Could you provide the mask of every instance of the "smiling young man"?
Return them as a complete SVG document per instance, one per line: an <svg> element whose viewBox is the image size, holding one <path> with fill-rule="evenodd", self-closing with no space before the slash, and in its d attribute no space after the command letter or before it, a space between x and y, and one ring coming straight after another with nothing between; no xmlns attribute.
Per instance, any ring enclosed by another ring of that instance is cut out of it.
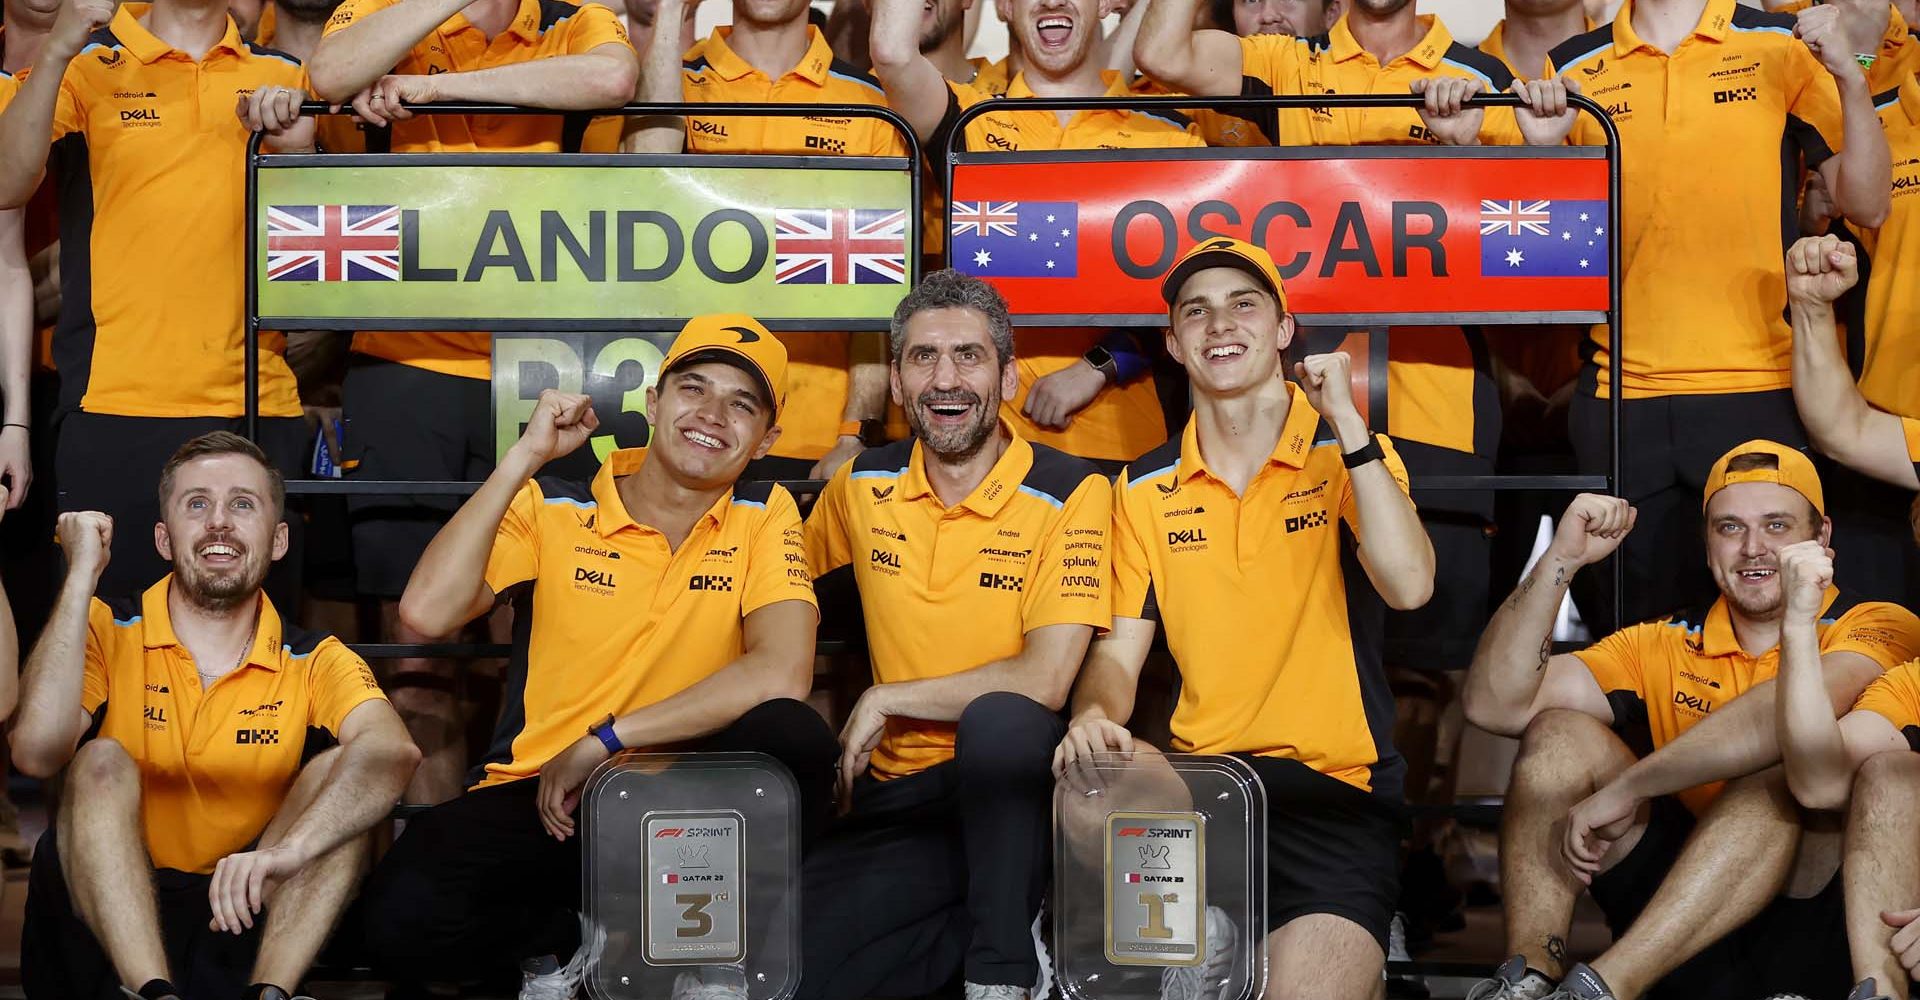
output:
<svg viewBox="0 0 1920 1000"><path fill-rule="evenodd" d="M1195 412L1182 436L1128 464L1115 489L1113 627L1094 644L1073 699L1072 727L1055 754L1061 770L1086 753L1128 749L1138 679L1160 622L1184 683L1171 722L1174 751L1239 755L1259 774L1268 791L1268 996L1362 1000L1379 990L1395 897L1405 763L1392 745L1392 703L1380 659L1383 606L1417 608L1431 593L1435 563L1391 440L1369 433L1352 400L1347 354L1312 355L1294 367L1300 383L1289 383L1281 356L1296 330L1278 271L1265 250L1234 239L1201 242L1174 264L1161 283L1171 318L1166 347L1188 373ZM1260 620L1268 642L1242 642L1252 620Z"/></svg>
<svg viewBox="0 0 1920 1000"><path fill-rule="evenodd" d="M807 558L816 575L851 565L863 605L875 683L854 705L841 739L845 821L804 866L802 998L909 996L933 992L963 972L967 1000L1024 1000L1042 975L1033 932L1049 869L1051 780L1047 760L1063 729L1058 716L1091 636L1108 625L1106 538L1111 514L1111 487L1091 464L1022 438L1002 416L1001 403L1018 386L1013 340L1004 300L977 279L947 269L927 276L896 308L890 335L892 396L906 411L915 438L866 452L835 474L806 523Z"/></svg>
<svg viewBox="0 0 1920 1000"><path fill-rule="evenodd" d="M378 967L406 977L456 978L486 971L486 962L521 962L523 998L571 998L590 958L573 913L580 908L579 792L591 769L621 749L770 753L800 781L805 837L824 825L829 812L834 746L824 722L802 702L811 686L817 613L794 500L777 484L734 487L747 463L773 445L786 392L786 353L759 322L742 314L717 314L691 319L668 351L646 403L652 446L612 452L591 484L534 476L547 462L582 446L598 425L589 397L545 391L520 440L427 548L400 602L402 619L426 634L445 634L507 599L515 608L515 638L504 709L490 749L470 791L415 818L372 877L363 896L364 930Z"/></svg>
<svg viewBox="0 0 1920 1000"><path fill-rule="evenodd" d="M62 513L58 531L70 568L51 619L27 664L22 699L10 736L15 765L38 778L64 773L68 790L34 857L21 945L26 995L51 1000L117 1000L129 992L148 1000L175 997L282 1000L296 988L354 891L372 848L364 834L387 816L419 757L364 662L332 637L285 623L260 588L270 565L285 553L284 485L260 449L233 434L214 433L189 441L162 468L153 544L174 570L138 599L103 601L91 596L108 560L115 523L101 512Z"/></svg>
<svg viewBox="0 0 1920 1000"><path fill-rule="evenodd" d="M1582 494L1569 507L1548 550L1491 620L1467 678L1467 719L1489 731L1522 739L1503 818L1501 858L1508 945L1514 955L1478 995L1497 1000L1531 1000L1548 994L1581 1000L1666 996L1741 997L1780 993L1831 996L1846 988L1847 953L1832 833L1794 807L1775 726L1776 683L1787 601L1779 575L1783 551L1798 542L1828 543L1832 532L1821 483L1808 456L1777 442L1755 440L1736 445L1708 470L1703 508L1708 567L1721 593L1714 604L1622 630L1576 653L1552 655L1550 634L1561 601L1578 572L1614 553L1633 528L1638 514L1624 499ZM1845 711L1873 680L1920 649L1920 619L1896 605L1856 600L1828 586L1815 599L1813 684L1830 717ZM1567 965L1565 940L1576 899L1584 884L1607 917L1615 944L1589 964Z"/></svg>

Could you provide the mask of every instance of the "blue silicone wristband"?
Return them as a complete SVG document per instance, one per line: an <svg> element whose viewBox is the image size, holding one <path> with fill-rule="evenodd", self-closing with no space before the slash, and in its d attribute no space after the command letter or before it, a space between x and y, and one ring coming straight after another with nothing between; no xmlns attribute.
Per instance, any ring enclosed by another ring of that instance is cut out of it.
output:
<svg viewBox="0 0 1920 1000"><path fill-rule="evenodd" d="M626 749L616 735L614 725L610 723L602 726L597 726L592 729L593 734L605 745L610 754L616 754Z"/></svg>

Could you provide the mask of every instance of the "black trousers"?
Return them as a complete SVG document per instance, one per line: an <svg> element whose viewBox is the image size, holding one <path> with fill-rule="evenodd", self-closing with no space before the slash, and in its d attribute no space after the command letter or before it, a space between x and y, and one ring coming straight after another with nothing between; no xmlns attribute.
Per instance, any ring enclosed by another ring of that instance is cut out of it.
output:
<svg viewBox="0 0 1920 1000"><path fill-rule="evenodd" d="M1052 755L1066 728L1057 714L1020 694L997 692L981 696L967 707L958 721L954 759L911 776L882 782L865 775L856 782L849 816L806 860L803 868L802 981L798 996L811 1000L922 995L942 987L963 971L967 982L1032 987L1040 974L1031 929L1047 885L1051 847Z"/></svg>
<svg viewBox="0 0 1920 1000"><path fill-rule="evenodd" d="M30 870L25 918L21 936L21 972L24 994L34 1000L122 1000L121 983L101 944L74 908L60 858L56 831L50 827L38 841ZM264 921L257 918L253 928L238 936L211 930L210 876L160 868L152 873L157 911L172 982L188 997L237 998L249 983ZM84 790L69 787L68 794L84 794ZM291 989L298 984L279 984Z"/></svg>
<svg viewBox="0 0 1920 1000"><path fill-rule="evenodd" d="M538 779L531 778L472 790L415 818L372 874L355 909L366 958L387 977L403 979L470 979L513 967L526 958L555 954L564 962L578 948L581 881L579 837L558 842L543 829L536 811ZM831 814L831 794L838 751L832 734L816 712L797 700L779 699L756 706L728 728L683 747L694 752L762 752L784 763L800 785L803 844L824 828Z"/></svg>

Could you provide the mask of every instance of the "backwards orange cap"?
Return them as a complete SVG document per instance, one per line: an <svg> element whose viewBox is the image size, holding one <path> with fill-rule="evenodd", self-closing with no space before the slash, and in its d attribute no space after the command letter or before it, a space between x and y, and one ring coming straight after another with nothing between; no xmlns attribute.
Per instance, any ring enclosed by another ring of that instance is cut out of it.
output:
<svg viewBox="0 0 1920 1000"><path fill-rule="evenodd" d="M1287 313L1287 299L1282 279L1269 254L1262 248L1241 240L1223 237L1213 237L1201 241L1179 258L1163 278L1161 291L1164 300L1171 308L1181 287L1190 276L1201 270L1218 267L1230 267L1242 270L1255 277L1275 296L1282 314Z"/></svg>
<svg viewBox="0 0 1920 1000"><path fill-rule="evenodd" d="M758 320L743 314L711 314L691 318L673 342L661 367L661 378L682 364L724 359L715 355L727 355L744 361L748 370L757 376L768 399L772 401L776 419L784 405L787 388L788 355L784 346Z"/></svg>
<svg viewBox="0 0 1920 1000"><path fill-rule="evenodd" d="M1720 458L1713 466L1706 481L1702 508L1719 491L1731 485L1746 482L1767 482L1785 486L1801 494L1824 516L1824 494L1818 474L1809 457L1799 450L1770 440L1756 439L1735 446ZM1755 468L1729 472L1728 466L1735 457L1749 454L1771 455L1776 459L1777 468Z"/></svg>

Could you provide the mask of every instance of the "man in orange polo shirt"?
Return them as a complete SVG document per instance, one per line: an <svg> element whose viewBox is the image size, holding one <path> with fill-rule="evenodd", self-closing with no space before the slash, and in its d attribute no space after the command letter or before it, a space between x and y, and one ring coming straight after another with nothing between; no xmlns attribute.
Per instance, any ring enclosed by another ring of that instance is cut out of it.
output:
<svg viewBox="0 0 1920 1000"><path fill-rule="evenodd" d="M465 978L518 960L525 997L573 997L590 960L573 913L580 908L579 792L591 770L613 753L629 748L768 753L783 762L800 782L804 839L822 827L829 815L834 746L823 720L801 701L810 691L817 615L794 499L774 483L734 486L749 461L772 447L786 390L786 351L755 319L725 313L692 319L666 354L659 383L646 392L652 447L614 451L591 483L532 477L549 461L583 445L598 425L589 397L544 392L521 439L429 545L405 591L400 615L425 634L445 634L508 599L516 609L515 646L495 741L466 793L412 820L363 893L364 933L377 967L397 977Z"/></svg>
<svg viewBox="0 0 1920 1000"><path fill-rule="evenodd" d="M1830 543L1831 529L1820 479L1806 454L1777 442L1755 440L1735 445L1707 472L1702 532L1719 598L1710 605L1623 629L1576 653L1553 655L1550 635L1559 606L1577 572L1611 555L1634 528L1638 512L1623 499L1581 494L1569 507L1548 550L1492 618L1468 676L1464 706L1469 721L1494 733L1522 738L1501 827L1502 883L1510 959L1482 995L1511 1000L1553 995L1571 1000L1629 1000L1645 995L1728 997L1782 993L1838 997L1848 981L1840 890L1830 836L1792 806L1776 734L1776 684L1787 602L1780 575L1783 549L1800 542ZM1920 651L1920 619L1895 604L1862 601L1829 586L1813 601L1819 620L1813 638L1827 711L1842 714L1877 676ZM1606 916L1615 943L1591 963L1569 965L1564 941L1583 883Z"/></svg>
<svg viewBox="0 0 1920 1000"><path fill-rule="evenodd" d="M1573 399L1568 427L1582 472L1607 472L1611 392L1622 392L1622 481L1615 486L1641 510L1640 526L1619 550L1627 586L1621 621L1646 620L1709 595L1695 522L1704 472L1729 445L1755 435L1797 446L1807 439L1791 404L1791 344L1785 313L1784 253L1792 237L1800 167L1782 171L1783 150L1820 172L1843 214L1857 225L1877 226L1888 213L1890 153L1840 8L1826 3L1795 17L1757 11L1728 0L1626 0L1613 23L1571 39L1549 54L1553 69L1609 108L1622 145L1621 287L1625 327L1616 334L1624 385L1608 385L1609 349L1615 347L1604 324L1590 332L1589 361ZM1594 575L1578 596L1589 621L1612 618L1612 592ZM1573 142L1590 146L1605 141L1600 123L1583 115L1570 118Z"/></svg>
<svg viewBox="0 0 1920 1000"><path fill-rule="evenodd" d="M638 69L620 21L606 6L550 0L346 0L332 14L310 64L315 92L324 99L349 104L370 126L366 140L376 152L382 144L394 152L559 152L580 137L567 135L560 116L413 116L402 103L467 99L580 111L623 104L632 96ZM350 476L372 480L479 480L492 468L496 445L491 423L490 340L486 334L463 332L375 333L356 333L342 394L344 465ZM391 642L430 642L444 637L414 633L396 616L396 603L421 552L456 505L455 498L350 497L357 590L381 599L383 632ZM408 794L411 801L435 804L457 794L465 761L464 725L448 684L456 668L445 661L407 660L390 664L395 683L395 696L428 757Z"/></svg>
<svg viewBox="0 0 1920 1000"><path fill-rule="evenodd" d="M419 757L365 663L334 638L286 622L260 589L269 565L288 551L283 482L262 451L236 435L220 432L190 440L161 469L158 491L163 520L152 528L120 522L119 533L147 537L175 569L138 599L98 600L92 591L108 561L116 522L100 512L66 512L58 524L69 567L52 619L30 658L9 739L17 766L40 778L63 774L69 791L35 855L22 940L22 973L27 996L50 1000L202 997L283 1000L297 987L354 892L373 845L365 834L386 818Z"/></svg>
<svg viewBox="0 0 1920 1000"><path fill-rule="evenodd" d="M215 429L237 430L243 409L244 152L254 125L265 126L269 150L312 149L312 122L293 120L306 80L297 59L243 41L221 2L172 0L114 6L86 0L63 8L37 62L0 118L0 209L28 202L53 151L53 167L65 202L60 213L62 308L52 347L61 378L61 422L55 464L61 510L101 510L135 525L158 519L151 489L166 456L184 441ZM279 468L291 472L301 466L309 441L281 337L262 336L260 359L260 440ZM167 565L149 549L123 533L100 586L108 595L135 595L164 573ZM169 233L169 253L149 252L154 233Z"/></svg>
<svg viewBox="0 0 1920 1000"><path fill-rule="evenodd" d="M1165 439L1166 424L1145 353L1129 333L1100 330L1033 328L1020 333L1018 390L1007 397L1007 419L1022 437L1113 468ZM1127 96L1130 92L1127 76L1102 67L1096 55L1101 36L1097 0L1075 0L1064 7L1032 0L1013 0L1008 5L1010 35L1019 40L1023 70L1014 76L1004 95L1010 98ZM889 104L907 119L933 157L946 147L960 112L995 95L977 85L949 82L919 48L921 9L909 0L875 0L871 55ZM1205 145L1188 121L1177 114L1113 111L1067 113L1002 111L975 119L967 128L964 145L971 150L1027 151L1098 148L1184 148ZM957 261L967 269L991 266Z"/></svg>
<svg viewBox="0 0 1920 1000"><path fill-rule="evenodd" d="M1048 756L1063 730L1058 715L1091 636L1108 625L1106 538L1111 516L1111 486L1092 464L1023 438L1004 417L1000 402L1017 387L1014 337L1002 298L981 280L944 269L927 276L896 308L890 338L892 391L914 430L914 438L863 453L831 479L806 523L807 558L817 576L850 566L864 610L875 684L855 703L842 736L841 774L848 817L805 863L801 997L913 996L933 992L961 972L968 1000L1024 1000L1043 975L1032 929L1046 888L1050 845Z"/></svg>
<svg viewBox="0 0 1920 1000"><path fill-rule="evenodd" d="M1188 373L1195 412L1183 435L1129 463L1115 488L1113 628L1094 644L1073 699L1073 725L1054 758L1062 772L1085 754L1132 747L1127 729L1141 672L1160 622L1184 683L1171 722L1174 751L1236 754L1257 772L1269 794L1266 952L1269 995L1284 998L1366 997L1379 988L1396 897L1405 762L1393 743L1392 702L1379 652L1384 607L1418 608L1434 589L1434 552L1415 512L1395 441L1370 433L1351 399L1350 358L1342 353L1309 356L1287 377L1281 356L1297 331L1278 272L1266 251L1239 240L1211 239L1197 245L1174 264L1161 283L1169 314L1168 350ZM1263 642L1243 642L1255 619L1262 621Z"/></svg>

